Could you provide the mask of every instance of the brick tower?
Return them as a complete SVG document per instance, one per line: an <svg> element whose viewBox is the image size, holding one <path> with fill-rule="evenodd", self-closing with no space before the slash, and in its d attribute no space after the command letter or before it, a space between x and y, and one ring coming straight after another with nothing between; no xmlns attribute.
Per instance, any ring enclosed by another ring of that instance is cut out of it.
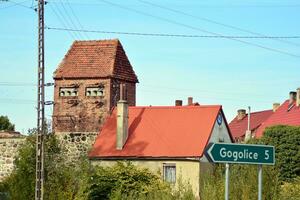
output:
<svg viewBox="0 0 300 200"><path fill-rule="evenodd" d="M63 133L98 133L107 115L116 104L119 99L119 89L120 83L126 83L128 100L129 105L134 106L136 101L136 84L138 80L133 69L119 40L115 39L113 40L75 41L54 73L55 88L54 91L53 129L56 134Z"/></svg>

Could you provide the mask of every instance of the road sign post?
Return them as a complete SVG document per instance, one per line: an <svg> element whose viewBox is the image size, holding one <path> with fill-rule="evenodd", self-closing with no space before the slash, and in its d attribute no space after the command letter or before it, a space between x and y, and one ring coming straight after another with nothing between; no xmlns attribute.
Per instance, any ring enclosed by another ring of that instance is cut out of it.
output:
<svg viewBox="0 0 300 200"><path fill-rule="evenodd" d="M211 143L208 147L206 153L207 158L211 161L215 163L226 163L225 180L225 200L229 200L229 163L238 164L254 164L258 165L258 200L262 200L262 165L275 165L275 151L274 146L262 145L235 144L229 143Z"/></svg>
<svg viewBox="0 0 300 200"><path fill-rule="evenodd" d="M227 162L226 164L225 179L225 200L229 200L229 165Z"/></svg>
<svg viewBox="0 0 300 200"><path fill-rule="evenodd" d="M262 200L262 165L260 165L262 164L258 165L258 200Z"/></svg>

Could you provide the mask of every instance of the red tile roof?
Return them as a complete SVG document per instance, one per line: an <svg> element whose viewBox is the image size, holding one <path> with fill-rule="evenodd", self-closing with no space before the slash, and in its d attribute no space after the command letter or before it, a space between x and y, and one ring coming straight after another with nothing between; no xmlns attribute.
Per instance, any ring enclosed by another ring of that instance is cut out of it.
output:
<svg viewBox="0 0 300 200"><path fill-rule="evenodd" d="M237 116L229 123L229 127L232 135L235 139L242 138L245 136L246 131L248 127L248 114L246 114L246 116L242 119L238 120ZM273 114L273 110L264 110L266 111L253 112L251 113L250 118L250 129L252 132L252 133L256 131L259 126Z"/></svg>
<svg viewBox="0 0 300 200"><path fill-rule="evenodd" d="M300 126L300 107L295 106L295 102L290 105L289 104L289 100L286 100L276 111L276 112L267 119L259 128L256 133L256 137L261 137L265 128L276 125L283 125Z"/></svg>
<svg viewBox="0 0 300 200"><path fill-rule="evenodd" d="M89 154L89 158L102 158L125 157L150 157L154 158L165 157L201 157L208 142L215 122L219 112L222 112L221 106L175 106L170 107L129 107L129 129L128 138L122 150L116 150L116 110L113 111L112 115L108 117L100 133L97 138L92 150Z"/></svg>
<svg viewBox="0 0 300 200"><path fill-rule="evenodd" d="M104 40L82 41L76 41L74 42L57 69L54 73L54 79L69 78L103 78L112 77L133 82L138 82L138 80L133 69L119 40L115 39L113 40Z"/></svg>

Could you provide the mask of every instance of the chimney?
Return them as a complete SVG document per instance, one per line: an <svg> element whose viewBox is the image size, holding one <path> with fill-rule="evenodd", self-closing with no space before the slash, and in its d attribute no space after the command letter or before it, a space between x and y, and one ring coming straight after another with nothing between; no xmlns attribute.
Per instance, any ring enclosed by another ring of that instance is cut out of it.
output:
<svg viewBox="0 0 300 200"><path fill-rule="evenodd" d="M289 94L289 104L292 104L295 100L296 102L296 99L297 93L293 91L292 90Z"/></svg>
<svg viewBox="0 0 300 200"><path fill-rule="evenodd" d="M280 103L273 103L273 112L274 112L280 107Z"/></svg>
<svg viewBox="0 0 300 200"><path fill-rule="evenodd" d="M188 97L188 106L192 106L193 104L193 97Z"/></svg>
<svg viewBox="0 0 300 200"><path fill-rule="evenodd" d="M250 140L252 136L251 135L250 121L251 117L250 119L251 115L251 108L252 107L248 106L248 120L247 129L245 133L245 142L249 141Z"/></svg>
<svg viewBox="0 0 300 200"><path fill-rule="evenodd" d="M244 109L240 109L236 112L238 113L237 116L238 121L239 120L243 119L246 115L246 110Z"/></svg>
<svg viewBox="0 0 300 200"><path fill-rule="evenodd" d="M175 102L175 106L182 106L182 100L176 100Z"/></svg>
<svg viewBox="0 0 300 200"><path fill-rule="evenodd" d="M296 106L299 107L300 105L300 88L298 88L297 91L296 102Z"/></svg>
<svg viewBox="0 0 300 200"><path fill-rule="evenodd" d="M120 99L117 103L117 130L116 149L121 150L123 149L124 144L125 144L128 137L128 106L126 94L126 85L124 84L120 84Z"/></svg>

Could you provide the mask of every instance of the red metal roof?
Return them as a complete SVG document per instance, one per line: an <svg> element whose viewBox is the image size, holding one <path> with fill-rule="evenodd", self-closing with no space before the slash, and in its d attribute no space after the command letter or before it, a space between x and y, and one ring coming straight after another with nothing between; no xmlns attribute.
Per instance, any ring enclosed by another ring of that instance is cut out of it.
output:
<svg viewBox="0 0 300 200"><path fill-rule="evenodd" d="M134 82L138 82L138 80L133 69L119 40L115 39L113 40L103 40L81 41L76 41L74 42L57 69L54 73L54 79L67 78L103 78L112 77Z"/></svg>
<svg viewBox="0 0 300 200"><path fill-rule="evenodd" d="M244 137L247 129L248 127L248 114L246 114L246 116L242 119L238 120L237 116L229 123L229 127L232 135L235 139ZM252 132L252 133L256 131L259 126L273 114L273 110L264 110L266 111L253 112L251 113L250 118L250 129Z"/></svg>
<svg viewBox="0 0 300 200"><path fill-rule="evenodd" d="M276 125L283 125L300 126L300 107L297 107L294 101L290 106L289 104L289 100L286 100L264 123L259 127L256 133L256 137L261 137L265 128Z"/></svg>
<svg viewBox="0 0 300 200"><path fill-rule="evenodd" d="M89 157L93 158L132 157L151 157L155 158L164 157L201 157L208 142L215 122L219 112L221 112L221 106L175 106L170 107L129 107L129 136L122 150L116 150L116 110L113 111L112 115L108 117L100 133L97 138Z"/></svg>

